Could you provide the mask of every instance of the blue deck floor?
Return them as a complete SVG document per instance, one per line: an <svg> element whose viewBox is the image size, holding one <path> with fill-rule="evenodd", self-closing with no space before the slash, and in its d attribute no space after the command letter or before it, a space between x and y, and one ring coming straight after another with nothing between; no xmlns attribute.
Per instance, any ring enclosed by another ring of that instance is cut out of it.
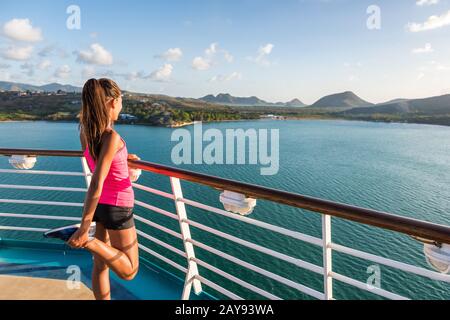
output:
<svg viewBox="0 0 450 320"><path fill-rule="evenodd" d="M81 280L87 287L91 288L92 255L84 250L73 250L64 245L60 245L41 243L10 240L0 239L0 275L7 275L48 278L55 279L66 279L71 275L67 271L69 266L78 266L81 271ZM123 300L135 299L152 300L180 300L183 288L183 280L167 272L163 269L149 262L141 260L140 269L136 277L131 281L125 281L119 278L111 271L111 291L112 299ZM200 299L205 300L213 298L207 294L196 295L191 293L191 299L196 300Z"/></svg>

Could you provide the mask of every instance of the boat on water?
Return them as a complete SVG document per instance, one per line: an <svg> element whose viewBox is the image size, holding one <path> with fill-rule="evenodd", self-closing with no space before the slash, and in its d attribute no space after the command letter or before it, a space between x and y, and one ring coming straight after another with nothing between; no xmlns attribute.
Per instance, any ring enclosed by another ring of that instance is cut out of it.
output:
<svg viewBox="0 0 450 320"><path fill-rule="evenodd" d="M128 160L134 169L162 176L170 182L171 192L164 191L157 185L146 185L139 183L138 174L132 179L134 188L172 202L173 212L136 198L135 205L176 222L177 230L161 224L147 216L135 214L138 236L145 241L138 244L142 253L139 272L135 280L128 282L122 280L112 274L111 290L113 299L130 299L179 300L198 299L202 300L258 298L276 300L282 299L276 286L259 286L232 268L224 269L216 266L214 259L209 260L197 253L201 251L223 260L236 268L248 270L298 294L299 299L306 296L313 299L334 300L338 289L338 283L388 299L402 300L410 298L377 285L375 269L371 281L365 282L336 270L333 266L333 254L337 253L356 259L361 259L378 266L386 266L399 273L405 273L424 278L431 282L438 282L448 289L450 285L450 227L397 215L306 196L299 194L218 177L140 160ZM63 243L42 238L42 241L30 241L11 237L11 231L42 234L49 230L44 222L55 221L61 225L77 223L82 218L65 214L65 207L82 207L83 203L63 201L24 199L7 199L0 196L0 203L55 207L63 209L43 214L12 212L0 212L0 218L8 218L8 223L0 223L0 299L94 299L89 286L89 275L92 262L91 254L86 251L73 249ZM379 228L384 232L402 233L405 238L411 237L423 244L424 256L430 267L426 268L389 258L389 248L385 248L385 257L334 242L332 238L332 217ZM14 168L0 169L1 174L13 176L19 174L78 177L84 180L88 189L92 174L81 150L7 149L2 148L0 155L8 157ZM301 242L320 249L322 264L314 264L261 244L254 243L243 238L220 230L220 226L205 225L189 215L191 207L212 213L219 218L222 225L231 221L281 237L285 237L291 242ZM264 200L313 212L321 217L322 227L321 238L252 218L251 213L255 206L264 204ZM257 265L229 253L220 242L208 243L191 229L198 230L258 255L258 260L270 259L284 262L297 272L307 272L321 276L320 289L292 279L281 270L277 272ZM189 184L181 186L181 181L198 184L221 191L220 200L224 207L216 207L190 199L183 194L184 188L188 188ZM32 170L39 157L65 157L80 158L81 168L80 172ZM0 184L0 190L55 191L73 193L85 193L87 189L68 186L59 186ZM162 236L158 238L147 232L148 228L156 229ZM172 255L164 255L155 250L156 246L164 248ZM244 289L237 293L230 289L229 283ZM222 281L213 280L211 275L219 276ZM175 246L170 239L178 241L181 246ZM43 227L36 226L36 222L43 222ZM147 259L146 254L159 262Z"/></svg>

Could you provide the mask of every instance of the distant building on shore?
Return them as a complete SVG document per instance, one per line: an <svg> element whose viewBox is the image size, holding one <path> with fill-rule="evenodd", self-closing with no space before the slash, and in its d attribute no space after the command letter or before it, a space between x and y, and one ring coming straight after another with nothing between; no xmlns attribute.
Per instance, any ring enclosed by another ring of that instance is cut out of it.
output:
<svg viewBox="0 0 450 320"><path fill-rule="evenodd" d="M269 114L266 115L261 115L260 118L263 119L282 120L285 120L286 118L284 116Z"/></svg>
<svg viewBox="0 0 450 320"><path fill-rule="evenodd" d="M123 122L134 124L138 119L139 118L135 116L130 114L120 114L119 116L119 120Z"/></svg>

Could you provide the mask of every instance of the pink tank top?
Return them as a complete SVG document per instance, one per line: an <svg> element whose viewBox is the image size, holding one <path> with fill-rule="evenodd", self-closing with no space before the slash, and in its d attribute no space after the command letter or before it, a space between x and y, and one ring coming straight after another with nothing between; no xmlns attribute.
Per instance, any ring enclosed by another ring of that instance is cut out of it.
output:
<svg viewBox="0 0 450 320"><path fill-rule="evenodd" d="M99 201L99 203L117 206L134 207L134 193L129 175L127 157L128 159L128 153L125 141L121 138L124 144L124 145L115 155L111 164L111 166L103 185L102 192ZM95 171L96 163L90 155L88 147L85 148L84 155L92 173Z"/></svg>

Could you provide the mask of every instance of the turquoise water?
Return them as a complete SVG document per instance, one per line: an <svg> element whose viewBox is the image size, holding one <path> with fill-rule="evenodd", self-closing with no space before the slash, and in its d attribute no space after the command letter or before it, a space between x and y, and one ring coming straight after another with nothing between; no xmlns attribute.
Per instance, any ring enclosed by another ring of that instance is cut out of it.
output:
<svg viewBox="0 0 450 320"><path fill-rule="evenodd" d="M337 121L254 121L203 124L203 129L214 128L222 130L230 128L280 129L280 170L276 176L261 176L259 165L183 165L182 168L285 190L449 225L450 209L450 128L437 126ZM333 218L332 235L334 242L415 265L426 267L421 244L406 236ZM36 148L80 150L76 123L28 122L0 123L0 146L6 148ZM321 249L298 241L207 212L188 207L189 218L292 256L320 265L322 261ZM321 276L192 228L193 238L288 278L322 291L323 281ZM144 160L171 165L171 150L175 143L169 140L173 129L139 126L115 125L117 130L127 142L129 152L138 154ZM381 288L415 299L450 299L450 285L445 284L381 266ZM259 200L251 217L321 238L321 219L319 214ZM285 299L308 299L302 293L246 270L197 248L196 255L201 259L240 277ZM84 178L16 174L1 174L0 183L84 187ZM37 193L32 191L0 189L1 198L83 202L85 194L49 191ZM366 270L373 263L337 253L333 253L333 270L364 282L370 276ZM0 212L38 213L79 216L82 209L51 206L23 205L0 203ZM219 191L198 185L182 182L185 197L220 207ZM41 157L34 168L40 170L81 171L80 159ZM377 299L375 295L334 281L334 296L338 299ZM258 298L258 296L200 267L200 272L206 277L244 296ZM176 212L171 201L135 189L136 199ZM145 172L137 183L170 191L168 178ZM136 205L135 213L178 231L177 222ZM62 223L0 218L0 224L47 227L57 226ZM141 243L185 266L185 260L142 238ZM138 223L139 227L181 249L182 245L179 240ZM40 235L22 232L0 231L0 237L41 240ZM0 157L0 168L10 168L6 157Z"/></svg>

